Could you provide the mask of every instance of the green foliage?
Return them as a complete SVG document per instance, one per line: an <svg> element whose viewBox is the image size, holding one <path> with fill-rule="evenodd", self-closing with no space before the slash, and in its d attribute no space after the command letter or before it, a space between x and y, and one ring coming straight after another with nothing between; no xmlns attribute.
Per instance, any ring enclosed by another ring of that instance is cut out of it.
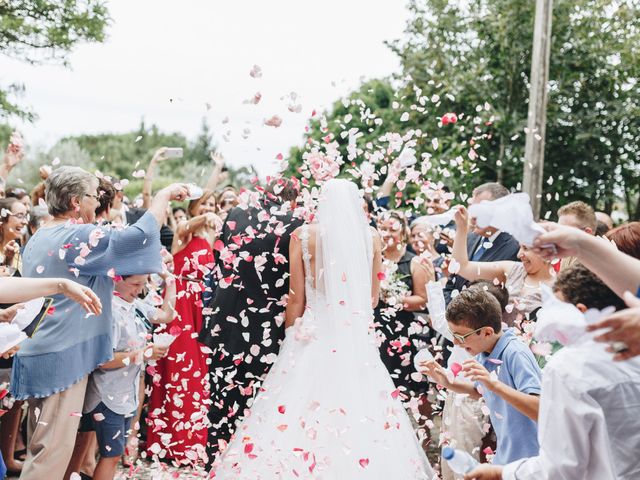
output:
<svg viewBox="0 0 640 480"><path fill-rule="evenodd" d="M185 151L184 162L190 161L187 138L179 133L163 133L154 125L148 128L142 120L139 128L135 131L119 134L114 133L93 135L83 135L72 137L89 156L99 171L121 178L130 178L133 172L141 169L145 169L149 161L157 149L163 146L170 147L182 147ZM162 163L159 170L159 174L170 173L176 168L176 163Z"/></svg>
<svg viewBox="0 0 640 480"><path fill-rule="evenodd" d="M197 164L205 166L210 165L211 161L210 155L217 147L213 142L213 138L208 124L206 118L203 117L201 124L201 130L190 150L191 160Z"/></svg>
<svg viewBox="0 0 640 480"><path fill-rule="evenodd" d="M411 15L403 38L388 44L401 60L402 72L393 80L372 80L363 85L344 102L336 102L324 120L313 119L304 145L329 135L339 142L344 157L346 140L341 137L343 131L355 128L363 135L356 141L362 152L354 161L358 164L383 145L378 139L386 132L394 132L404 136L411 133L428 179L444 181L464 197L473 186L486 181L499 181L511 188L518 188L522 178L535 1L527 0L412 0L409 5ZM580 199L608 212L622 201L631 219L640 217L640 27L640 3L636 0L557 0L554 4L553 31L545 160L545 193L542 210L553 211L561 204ZM295 148L290 152L288 173L294 173L300 165L303 149ZM447 112L456 112L461 120L454 126L438 124L438 118ZM398 155L387 151L381 165ZM349 112L355 117L349 125L343 121ZM433 149L433 138L438 138L439 149ZM409 118L401 122L403 112L409 112Z"/></svg>
<svg viewBox="0 0 640 480"><path fill-rule="evenodd" d="M68 55L76 44L84 42L102 42L105 38L105 30L110 20L105 0L1 0L0 5L0 54L33 64L48 62L60 62L66 65ZM13 98L22 94L23 88L20 84L13 84L0 89L0 118L14 116L32 120L36 117L33 112L23 109Z"/></svg>
<svg viewBox="0 0 640 480"><path fill-rule="evenodd" d="M105 175L119 179L127 179L129 182L124 191L131 199L141 193L143 179L134 177L133 172L146 171L150 160L157 149L161 147L183 147L185 157L160 162L154 176L153 187L155 191L177 181L194 182L204 186L211 173L213 165L207 147L215 149L208 126L204 120L201 132L192 142L180 133L167 133L160 131L156 125L146 126L142 120L139 128L132 132L73 136L63 138L47 151L31 151L27 148L25 158L11 173L9 184L19 184L25 188L31 188L39 182L39 167L43 165L68 165L78 166L92 172L98 171ZM230 168L226 184L217 186L231 185L237 188L248 185L251 178L257 175L254 169L250 167ZM0 147L8 142L12 128L5 124L0 124Z"/></svg>

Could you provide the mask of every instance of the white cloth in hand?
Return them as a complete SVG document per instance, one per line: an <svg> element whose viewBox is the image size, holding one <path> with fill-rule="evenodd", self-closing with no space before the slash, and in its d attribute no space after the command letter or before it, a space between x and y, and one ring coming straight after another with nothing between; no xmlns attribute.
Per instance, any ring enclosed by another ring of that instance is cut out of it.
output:
<svg viewBox="0 0 640 480"><path fill-rule="evenodd" d="M477 225L481 228L491 227L509 233L521 243L525 245L531 246L537 237L546 231L541 226L534 222L533 215L530 204L530 198L527 193L519 193L511 194L493 201L483 201L477 204L474 204L469 207L469 216L475 217Z"/></svg>

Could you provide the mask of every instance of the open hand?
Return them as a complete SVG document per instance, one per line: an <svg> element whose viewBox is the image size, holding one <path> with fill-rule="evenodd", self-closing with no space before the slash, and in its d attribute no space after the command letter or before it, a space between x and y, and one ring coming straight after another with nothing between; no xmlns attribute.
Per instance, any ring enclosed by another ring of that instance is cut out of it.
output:
<svg viewBox="0 0 640 480"><path fill-rule="evenodd" d="M74 301L83 307L88 312L96 315L100 315L102 311L102 307L101 302L97 295L89 288L78 283L67 279L65 279L60 281L61 289L61 293L68 298Z"/></svg>
<svg viewBox="0 0 640 480"><path fill-rule="evenodd" d="M447 370L434 360L430 360L428 361L420 363L420 373L429 377L439 384L445 387L449 387L450 383Z"/></svg>
<svg viewBox="0 0 640 480"><path fill-rule="evenodd" d="M472 381L476 381L481 382L484 386L490 390L492 390L495 384L498 380L492 376L488 370L475 359L468 359L463 362L463 372L466 378Z"/></svg>
<svg viewBox="0 0 640 480"><path fill-rule="evenodd" d="M210 153L210 157L214 164L214 166L220 170L223 168L225 161L224 163L224 158L220 152L216 151L211 151Z"/></svg>

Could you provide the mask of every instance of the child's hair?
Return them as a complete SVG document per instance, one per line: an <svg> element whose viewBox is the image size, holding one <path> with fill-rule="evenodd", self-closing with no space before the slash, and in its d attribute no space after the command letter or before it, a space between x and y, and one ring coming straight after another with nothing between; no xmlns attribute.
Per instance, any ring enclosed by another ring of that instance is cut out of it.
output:
<svg viewBox="0 0 640 480"><path fill-rule="evenodd" d="M554 292L560 292L566 301L574 305L582 304L589 308L593 308L602 309L609 306L613 306L618 310L625 308L625 302L608 287L592 272L583 265L579 263L575 263L568 268L560 272L556 278L553 288Z"/></svg>
<svg viewBox="0 0 640 480"><path fill-rule="evenodd" d="M495 297L498 301L500 305L502 313L504 312L509 302L509 291L501 284L497 285L491 282L485 280L481 280L475 282L471 284L469 288L480 289L489 293Z"/></svg>
<svg viewBox="0 0 640 480"><path fill-rule="evenodd" d="M484 327L491 327L497 333L501 331L502 325L502 316L500 304L496 298L490 293L482 288L468 288L452 299L446 311L446 317L448 321L456 325L462 325L475 330Z"/></svg>

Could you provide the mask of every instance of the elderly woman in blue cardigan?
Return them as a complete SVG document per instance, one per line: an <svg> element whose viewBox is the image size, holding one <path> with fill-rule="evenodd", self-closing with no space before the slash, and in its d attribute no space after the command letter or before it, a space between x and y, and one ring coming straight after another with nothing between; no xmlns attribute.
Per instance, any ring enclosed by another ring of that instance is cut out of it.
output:
<svg viewBox="0 0 640 480"><path fill-rule="evenodd" d="M53 172L46 181L46 202L53 220L38 230L28 243L23 254L23 276L69 278L92 289L100 299L103 309L101 315L88 315L80 306L62 295L54 296L53 308L32 338L25 341L14 361L10 390L17 400L29 399L29 446L21 477L27 480L62 479L73 450L89 374L98 366L110 360L113 354L111 334L112 328L111 301L113 293L113 277L160 272L162 266L159 230L170 200L182 200L188 193L186 185L174 184L158 192L147 212L135 224L120 229L103 225L95 225L95 210L98 205L98 178L78 167L62 167Z"/></svg>

